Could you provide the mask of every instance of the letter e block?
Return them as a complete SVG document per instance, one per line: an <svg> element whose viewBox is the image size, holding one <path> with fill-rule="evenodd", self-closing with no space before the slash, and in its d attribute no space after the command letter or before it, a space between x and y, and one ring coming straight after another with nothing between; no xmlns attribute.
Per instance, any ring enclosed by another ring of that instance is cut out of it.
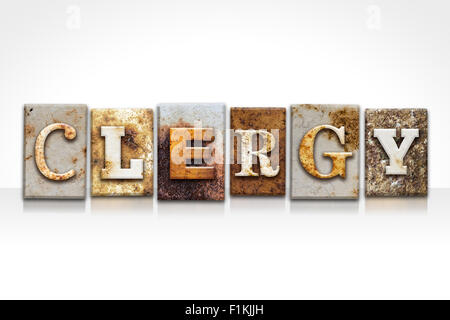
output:
<svg viewBox="0 0 450 320"><path fill-rule="evenodd" d="M158 200L224 200L225 181L224 168L225 105L218 103L188 104L190 103L172 104L158 105Z"/></svg>

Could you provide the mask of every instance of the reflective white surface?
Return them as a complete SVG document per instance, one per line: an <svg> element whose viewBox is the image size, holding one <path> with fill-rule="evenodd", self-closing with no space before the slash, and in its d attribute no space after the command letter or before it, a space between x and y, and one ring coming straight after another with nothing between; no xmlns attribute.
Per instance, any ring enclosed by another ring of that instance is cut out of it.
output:
<svg viewBox="0 0 450 320"><path fill-rule="evenodd" d="M253 298L258 299L289 298L450 298L450 217L447 211L450 189L432 189L427 199L362 199L358 201L291 201L287 198L228 198L224 203L206 202L164 202L148 199L93 198L86 201L23 201L20 189L2 189L0 195L3 210L0 216L0 298Z"/></svg>

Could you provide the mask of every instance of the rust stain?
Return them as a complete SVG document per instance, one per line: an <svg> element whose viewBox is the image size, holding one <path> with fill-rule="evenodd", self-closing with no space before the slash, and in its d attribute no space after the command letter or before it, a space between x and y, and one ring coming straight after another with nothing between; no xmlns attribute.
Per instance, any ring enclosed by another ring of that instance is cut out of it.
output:
<svg viewBox="0 0 450 320"><path fill-rule="evenodd" d="M125 131L125 135L122 139L123 143L133 150L137 150L139 147L137 143L135 141L136 135L137 137L137 132L132 129L126 129Z"/></svg>
<svg viewBox="0 0 450 320"><path fill-rule="evenodd" d="M79 173L77 177L79 179L84 177L86 172L85 171L84 169L80 169Z"/></svg>
<svg viewBox="0 0 450 320"><path fill-rule="evenodd" d="M111 173L112 165L114 164L110 161L104 160L104 165L105 173L106 175L110 175Z"/></svg>
<svg viewBox="0 0 450 320"><path fill-rule="evenodd" d="M77 111L76 109L71 109L73 110L70 110L65 113L67 116L76 115Z"/></svg>
<svg viewBox="0 0 450 320"><path fill-rule="evenodd" d="M347 107L343 107L333 111L329 111L330 124L335 127L340 128L338 127L345 126L345 141L344 150L347 152L351 152L359 149L359 110L355 108ZM329 139L334 139L335 135L333 132L329 131L328 136Z"/></svg>
<svg viewBox="0 0 450 320"><path fill-rule="evenodd" d="M25 137L28 138L33 138L35 135L35 129L31 124L30 126L29 124L25 126Z"/></svg>
<svg viewBox="0 0 450 320"><path fill-rule="evenodd" d="M308 110L320 111L318 110L320 110L318 106L317 105L309 104L305 104L301 106Z"/></svg>

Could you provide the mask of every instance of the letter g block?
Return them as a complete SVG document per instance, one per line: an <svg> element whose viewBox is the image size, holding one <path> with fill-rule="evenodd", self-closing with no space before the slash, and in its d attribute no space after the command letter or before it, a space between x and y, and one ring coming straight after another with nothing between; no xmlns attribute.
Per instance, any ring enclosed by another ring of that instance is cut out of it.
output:
<svg viewBox="0 0 450 320"><path fill-rule="evenodd" d="M359 193L359 106L355 105L293 105L291 109L292 133L291 144L291 198L296 199L358 199Z"/></svg>

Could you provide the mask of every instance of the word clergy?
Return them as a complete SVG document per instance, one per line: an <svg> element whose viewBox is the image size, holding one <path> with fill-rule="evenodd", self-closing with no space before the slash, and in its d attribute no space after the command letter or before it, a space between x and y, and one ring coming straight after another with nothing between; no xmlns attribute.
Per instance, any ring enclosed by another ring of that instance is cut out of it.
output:
<svg viewBox="0 0 450 320"><path fill-rule="evenodd" d="M223 200L225 196L225 104L163 104L158 106L157 154L158 158L158 180L157 188L159 200ZM359 197L360 118L359 105L292 105L291 110L291 143L290 147L291 181L291 199L355 199ZM87 105L25 105L24 151L24 198L61 198L84 199L86 194L87 132ZM427 162L428 150L428 117L426 109L368 109L365 113L365 196L427 196L428 172ZM93 109L91 115L91 196L153 196L153 160L155 152L153 137L153 111L149 109ZM286 188L286 108L231 108L229 135L231 143L229 161L231 195L284 196Z"/></svg>

